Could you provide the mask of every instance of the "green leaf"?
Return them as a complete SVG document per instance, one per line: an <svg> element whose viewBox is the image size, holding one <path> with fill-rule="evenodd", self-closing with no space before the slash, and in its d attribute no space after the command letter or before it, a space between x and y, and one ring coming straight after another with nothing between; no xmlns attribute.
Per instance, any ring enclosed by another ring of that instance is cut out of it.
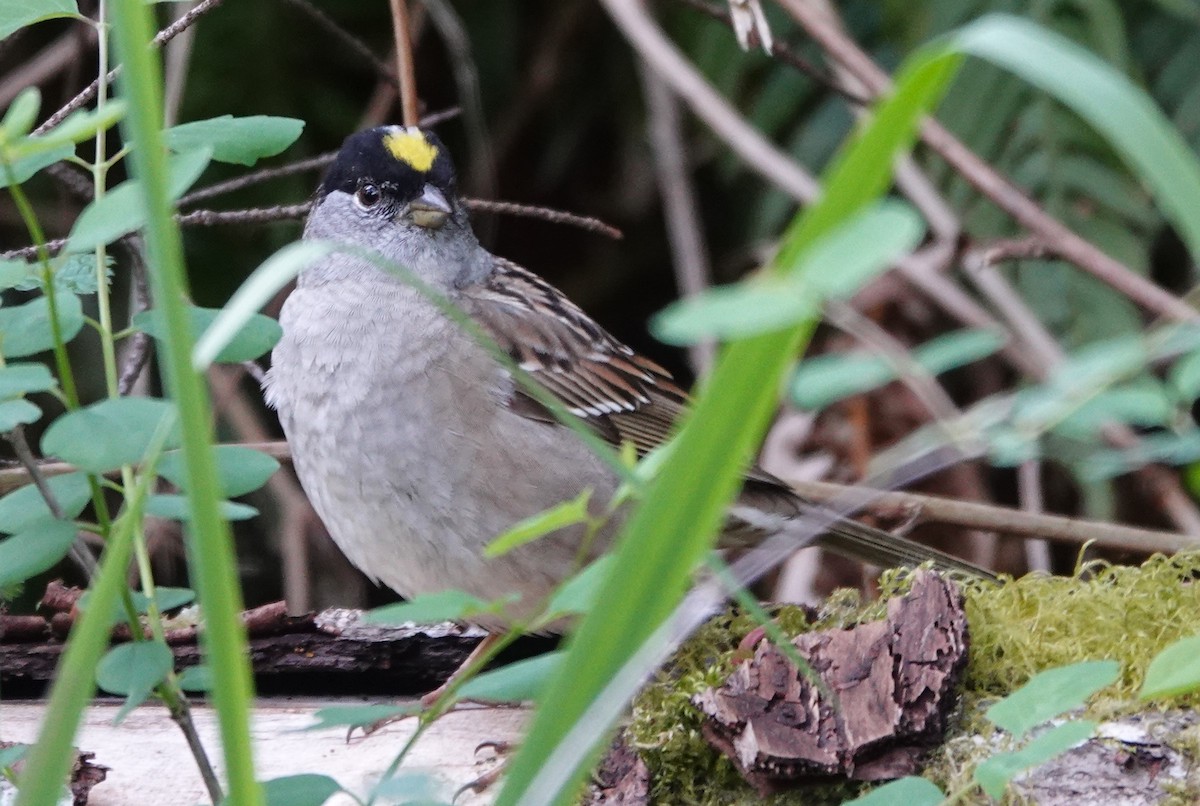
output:
<svg viewBox="0 0 1200 806"><path fill-rule="evenodd" d="M135 708L147 699L154 689L173 670L174 660L172 651L166 644L156 640L130 642L113 647L102 659L97 667L96 682L103 689L114 694L125 695L127 699L114 718L113 724L119 724Z"/></svg>
<svg viewBox="0 0 1200 806"><path fill-rule="evenodd" d="M1179 400L1189 403L1200 397L1200 351L1194 351L1182 357L1171 366L1168 375L1168 379Z"/></svg>
<svg viewBox="0 0 1200 806"><path fill-rule="evenodd" d="M379 607L363 614L362 623L373 624L400 625L411 622L421 624L438 623L448 621L463 620L473 615L492 612L495 606L460 590L448 590L434 593L420 595L407 602Z"/></svg>
<svg viewBox="0 0 1200 806"><path fill-rule="evenodd" d="M279 461L259 451L239 445L219 445L214 450L220 484L219 495L224 498L231 498L243 495L258 489L279 469ZM170 451L161 457L156 467L158 474L186 492L188 486L182 451Z"/></svg>
<svg viewBox="0 0 1200 806"><path fill-rule="evenodd" d="M166 441L167 447L178 447L180 439L175 406L166 400L147 398L120 398L105 400L63 415L50 426L42 437L41 446L44 454L58 456L82 469L97 473L122 466L136 464L141 460L152 443L160 424L170 419L170 431Z"/></svg>
<svg viewBox="0 0 1200 806"><path fill-rule="evenodd" d="M1006 342L1005 336L994 331L978 329L965 329L951 332L930 340L914 350L914 357L918 363L934 376L966 365L991 355L1003 348Z"/></svg>
<svg viewBox="0 0 1200 806"><path fill-rule="evenodd" d="M163 586L157 586L154 591L160 612L167 612L187 605L195 600L195 593L193 589ZM150 601L149 597L140 591L130 591L135 611L143 614L148 612ZM122 607L121 614L125 612Z"/></svg>
<svg viewBox="0 0 1200 806"><path fill-rule="evenodd" d="M255 313L240 324L239 330L224 345L213 361L219 363L240 363L258 358L273 348L282 335L282 330L277 321L264 315ZM132 320L133 326L158 339L164 338L165 327L155 310L139 312ZM188 311L192 322L193 333L199 334L206 333L221 313L221 309L190 307Z"/></svg>
<svg viewBox="0 0 1200 806"><path fill-rule="evenodd" d="M898 378L899 371L880 356L856 353L844 354L827 354L807 359L798 364L790 385L793 401L801 408L815 410L848 397L878 388ZM931 375L937 375L988 356L1004 346L1004 337L987 330L959 330L934 339L914 349L911 354L914 362Z"/></svg>
<svg viewBox="0 0 1200 806"><path fill-rule="evenodd" d="M803 409L816 410L842 399L866 392L884 385L895 379L896 373L884 360L876 356L859 354L834 354L830 353L804 360L797 367L790 385L792 400Z"/></svg>
<svg viewBox="0 0 1200 806"><path fill-rule="evenodd" d="M19 260L6 260L0 259L0 290L16 287L26 281L34 272L35 268L32 264Z"/></svg>
<svg viewBox="0 0 1200 806"><path fill-rule="evenodd" d="M1200 208L1200 164L1178 131L1168 121L1148 95L1118 71L1072 41L1021 18L997 14L984 17L960 30L952 39L955 47L1010 71L1060 100L1096 128L1151 190L1165 214L1183 238L1193 256L1200 255L1200 220L1194 212Z"/></svg>
<svg viewBox="0 0 1200 806"><path fill-rule="evenodd" d="M212 687L212 674L210 668L203 663L183 669L178 678L179 685L184 691L200 693L211 691Z"/></svg>
<svg viewBox="0 0 1200 806"><path fill-rule="evenodd" d="M371 802L378 802L402 804L409 806L453 806L455 801L439 795L445 786L444 782L432 773L426 772L406 771L379 782L371 791Z"/></svg>
<svg viewBox="0 0 1200 806"><path fill-rule="evenodd" d="M987 719L1017 737L1021 737L1034 727L1080 706L1094 693L1116 681L1120 672L1120 663L1110 660L1081 662L1047 670L1035 675L1023 686L989 708L985 714Z"/></svg>
<svg viewBox="0 0 1200 806"><path fill-rule="evenodd" d="M47 391L56 387L57 383L53 376L45 365L36 363L13 363L0 368L0 399L6 399L31 393Z"/></svg>
<svg viewBox="0 0 1200 806"><path fill-rule="evenodd" d="M989 796L997 799L1001 798L1009 782L1019 773L1048 761L1091 737L1096 727L1096 723L1082 720L1065 722L1049 730L1030 741L1026 746L1017 751L993 755L979 764L974 773L974 779Z"/></svg>
<svg viewBox="0 0 1200 806"><path fill-rule="evenodd" d="M343 727L355 728L369 726L378 721L400 716L405 716L419 713L422 707L419 703L412 703L405 706L383 705L349 706L337 706L318 709L313 716L317 721L301 729L307 731Z"/></svg>
<svg viewBox="0 0 1200 806"><path fill-rule="evenodd" d="M458 693L458 699L485 702L500 702L515 703L537 699L544 689L550 676L562 662L565 652L559 651L521 660L493 670L481 673L465 683Z"/></svg>
<svg viewBox="0 0 1200 806"><path fill-rule="evenodd" d="M0 40L4 39L23 27L49 19L65 17L79 17L75 0L20 0L0 4Z"/></svg>
<svg viewBox="0 0 1200 806"><path fill-rule="evenodd" d="M0 171L0 189L6 188L11 184L21 184L27 181L39 171L72 155L75 151L74 146L68 143L56 145L52 148L38 149L34 153L15 159L11 164L10 169L13 181L9 182L9 171ZM32 140L37 138L28 138Z"/></svg>
<svg viewBox="0 0 1200 806"><path fill-rule="evenodd" d="M487 558L494 558L505 554L520 546L527 544L559 529L586 522L589 517L588 507L593 491L589 488L584 490L575 498L552 507L519 522L497 537L484 547L483 556Z"/></svg>
<svg viewBox="0 0 1200 806"><path fill-rule="evenodd" d="M39 521L52 518L49 509L36 485L28 484L0 498L0 532L12 534L26 530ZM91 490L86 473L78 472L48 477L47 482L66 518L76 518L91 499Z"/></svg>
<svg viewBox="0 0 1200 806"><path fill-rule="evenodd" d="M904 804L904 806L936 806L944 801L946 796L935 784L921 777L908 776L874 788L868 793L853 800L844 802L841 806L893 806L893 804Z"/></svg>
<svg viewBox="0 0 1200 806"><path fill-rule="evenodd" d="M268 806L320 806L328 801L333 795L343 791L341 786L331 777L319 774L307 773L276 778L263 782L263 788Z"/></svg>
<svg viewBox="0 0 1200 806"><path fill-rule="evenodd" d="M17 426L36 422L42 415L41 409L36 405L23 399L0 401L0 433L7 433Z"/></svg>
<svg viewBox="0 0 1200 806"><path fill-rule="evenodd" d="M1142 426L1167 425L1174 415L1174 407L1162 385L1156 379L1144 378L1140 382L1127 384L1102 391L1070 413L1054 427L1056 432L1081 438L1093 436L1107 424L1120 423Z"/></svg>
<svg viewBox="0 0 1200 806"><path fill-rule="evenodd" d="M76 528L73 523L53 520L41 520L30 526L26 530L0 541L0 589L29 579L52 568L65 557L76 537Z"/></svg>
<svg viewBox="0 0 1200 806"><path fill-rule="evenodd" d="M590 564L578 573L558 587L546 608L546 617L551 619L570 614L582 614L590 611L596 600L601 586L612 565L612 554L606 554Z"/></svg>
<svg viewBox="0 0 1200 806"><path fill-rule="evenodd" d="M882 201L853 216L812 245L798 260L799 268L789 274L769 273L736 285L714 289L671 305L652 320L651 326L657 338L671 344L687 344L711 338L743 338L792 326L810 317L823 299L849 296L898 257L914 248L923 233L924 225L915 211L900 202Z"/></svg>
<svg viewBox="0 0 1200 806"><path fill-rule="evenodd" d="M1172 643L1155 656L1148 667L1139 695L1140 700L1179 696L1190 693L1200 687L1200 636L1191 636Z"/></svg>
<svg viewBox="0 0 1200 806"><path fill-rule="evenodd" d="M0 748L0 770L12 769L10 768L22 759L30 747L30 745L20 743Z"/></svg>
<svg viewBox="0 0 1200 806"><path fill-rule="evenodd" d="M92 294L97 292L98 286L95 267L95 256L91 253L62 255L53 262L53 280L56 287L75 294ZM40 271L35 271L14 287L20 290L44 289L45 284ZM106 255L105 277L110 279L112 275L112 267L115 262L111 255Z"/></svg>
<svg viewBox="0 0 1200 806"><path fill-rule="evenodd" d="M211 148L214 160L251 166L259 159L281 153L298 138L304 127L304 122L297 119L267 116L234 117L229 114L220 117L178 125L163 132L167 147L174 151L186 151L199 148Z"/></svg>
<svg viewBox="0 0 1200 806"><path fill-rule="evenodd" d="M0 351L6 359L24 357L47 351L54 346L49 308L46 296L40 296L21 305L0 307ZM84 324L82 306L78 297L72 294L59 294L56 298L59 328L64 342L68 342L76 336Z"/></svg>
<svg viewBox="0 0 1200 806"><path fill-rule="evenodd" d="M257 311L269 302L280 289L297 276L300 271L311 263L335 250L336 244L313 241L300 241L284 247L262 263L238 289L197 342L193 351L193 367L199 371L204 371L215 361L242 330L246 323L258 315Z"/></svg>
<svg viewBox="0 0 1200 806"><path fill-rule="evenodd" d="M0 127L3 131L3 139L8 140L26 136L32 128L36 120L41 104L41 97L40 90L34 86L23 89L12 102L0 123Z"/></svg>
<svg viewBox="0 0 1200 806"><path fill-rule="evenodd" d="M137 180L127 180L86 206L73 224L66 248L66 252L84 252L109 243L144 226L147 219L143 192ZM195 151L173 156L170 165L170 199L177 199L198 179L211 160L211 153L207 151Z"/></svg>
<svg viewBox="0 0 1200 806"><path fill-rule="evenodd" d="M146 514L166 519L188 522L191 518L191 512L186 495L168 493L154 494L146 500L145 510ZM259 514L257 509L249 505L223 500L220 504L220 513L223 518L230 521L248 520Z"/></svg>

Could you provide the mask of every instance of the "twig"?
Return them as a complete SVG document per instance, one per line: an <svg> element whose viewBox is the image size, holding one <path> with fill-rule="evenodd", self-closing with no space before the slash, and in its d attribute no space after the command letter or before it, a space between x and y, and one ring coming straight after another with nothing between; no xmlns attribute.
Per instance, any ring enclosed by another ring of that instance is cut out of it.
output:
<svg viewBox="0 0 1200 806"><path fill-rule="evenodd" d="M1177 533L1137 528L1118 524L1027 512L1004 507L905 492L868 490L864 488L824 482L794 480L789 482L798 495L818 503L834 501L849 493L870 493L863 506L864 510L882 517L910 517L915 509L922 520L974 529L994 531L1017 536L1033 537L1079 545L1091 541L1096 545L1108 548L1146 553L1160 552L1169 554L1199 547L1200 543L1195 537Z"/></svg>
<svg viewBox="0 0 1200 806"><path fill-rule="evenodd" d="M463 199L468 208L473 211L522 216L544 220L549 222L574 226L618 240L624 237L622 231L596 218L571 213L538 206L470 198Z"/></svg>
<svg viewBox="0 0 1200 806"><path fill-rule="evenodd" d="M650 142L653 148L655 165L677 285L683 298L695 296L711 286L711 267L682 134L678 100L662 78L639 61L638 67L644 90ZM692 347L689 352L694 371L699 375L707 371L715 356L715 342L708 340Z"/></svg>
<svg viewBox="0 0 1200 806"><path fill-rule="evenodd" d="M673 89L722 140L755 171L798 201L806 203L816 198L819 188L815 178L751 126L712 86L666 37L659 26L648 16L641 0L600 0L610 15L645 62L668 82Z"/></svg>
<svg viewBox="0 0 1200 806"><path fill-rule="evenodd" d="M182 226L209 226L229 224L250 224L302 219L309 212L310 204L306 202L301 204L227 211L197 210L175 216L177 220Z"/></svg>
<svg viewBox="0 0 1200 806"><path fill-rule="evenodd" d="M65 513L40 468L37 460L33 454L25 437L24 426L18 424L5 436L13 448L17 458L42 497L53 517L58 520L66 520ZM82 541L77 537L70 548L70 556L89 580L94 577L97 567L95 559Z"/></svg>
<svg viewBox="0 0 1200 806"><path fill-rule="evenodd" d="M199 18L219 5L223 0L202 0L196 6L170 25L158 32L151 42L152 46L159 47L172 39L195 23ZM43 134L61 123L68 115L84 106L96 97L100 82L96 79L33 131L34 135ZM111 84L120 73L120 65L109 71L106 77L106 82Z"/></svg>
<svg viewBox="0 0 1200 806"><path fill-rule="evenodd" d="M138 331L132 335L124 350L118 377L118 394L123 397L131 393L149 358L153 344L151 337L143 331ZM148 310L151 305L145 261L144 245L140 236L133 234L124 239L131 262L130 318L142 311Z"/></svg>
<svg viewBox="0 0 1200 806"><path fill-rule="evenodd" d="M1018 496L1021 510L1035 515L1044 511L1042 488L1042 464L1040 460L1035 459L1021 463L1017 469ZM1043 539L1028 539L1024 544L1026 563L1030 571L1051 572L1051 560L1048 543Z"/></svg>
<svg viewBox="0 0 1200 806"><path fill-rule="evenodd" d="M508 202L467 198L462 201L473 211L523 216L576 227L618 240L623 238L623 232L599 219L544 207ZM227 211L196 210L176 215L176 220L183 226L211 226L233 224L252 224L301 219L307 214L311 206L309 201L301 204ZM7 259L29 260L37 256L37 246L28 246L0 253L0 258ZM67 237L46 242L45 247L49 255L54 256L68 243Z"/></svg>
<svg viewBox="0 0 1200 806"><path fill-rule="evenodd" d="M394 36L396 47L397 71L402 109L402 119L405 126L416 127L419 122L419 100L417 95L411 26L407 6L407 0L390 0Z"/></svg>
<svg viewBox="0 0 1200 806"><path fill-rule="evenodd" d="M935 120L927 118L921 129L922 140L945 160L974 187L1022 225L1051 244L1058 254L1109 285L1151 312L1179 321L1200 319L1200 312L1106 254L1047 213L1033 200L968 148ZM875 97L890 90L891 80L855 42L819 9L804 0L780 0L781 4L824 50L858 79Z"/></svg>

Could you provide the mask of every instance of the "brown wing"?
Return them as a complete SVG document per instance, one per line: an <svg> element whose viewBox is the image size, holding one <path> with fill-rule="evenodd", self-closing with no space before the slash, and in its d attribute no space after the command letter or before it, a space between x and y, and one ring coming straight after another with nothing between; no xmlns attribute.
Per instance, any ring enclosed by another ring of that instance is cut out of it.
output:
<svg viewBox="0 0 1200 806"><path fill-rule="evenodd" d="M628 440L643 454L665 442L688 398L664 368L641 356L609 334L550 284L514 263L496 257L496 270L483 284L464 289L461 303L497 343L526 371L576 415L588 422L606 439L617 445ZM516 391L509 405L527 416L554 422L552 416L521 391Z"/></svg>

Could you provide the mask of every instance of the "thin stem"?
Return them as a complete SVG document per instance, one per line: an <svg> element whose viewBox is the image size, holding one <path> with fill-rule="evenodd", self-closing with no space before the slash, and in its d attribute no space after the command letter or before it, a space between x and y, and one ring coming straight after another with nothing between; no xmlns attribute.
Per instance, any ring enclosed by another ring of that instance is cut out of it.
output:
<svg viewBox="0 0 1200 806"><path fill-rule="evenodd" d="M394 36L396 45L397 71L402 108L402 119L405 126L413 127L419 125L419 103L416 86L411 24L406 0L390 0L392 15Z"/></svg>
<svg viewBox="0 0 1200 806"><path fill-rule="evenodd" d="M17 183L10 166L6 162L4 169L9 184L8 188L34 244L34 249L41 267L44 290L47 301L56 367L59 375L59 382L66 398L68 410L79 408L79 398L67 354L59 319L55 284L44 232L33 208L21 185Z"/></svg>

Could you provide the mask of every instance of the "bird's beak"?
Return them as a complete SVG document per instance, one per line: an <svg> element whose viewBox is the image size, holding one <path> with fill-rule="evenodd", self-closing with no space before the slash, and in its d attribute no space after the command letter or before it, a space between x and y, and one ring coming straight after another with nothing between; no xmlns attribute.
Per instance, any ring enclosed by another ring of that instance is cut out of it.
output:
<svg viewBox="0 0 1200 806"><path fill-rule="evenodd" d="M408 205L408 213L413 223L423 228L434 230L440 229L454 210L442 191L430 184L426 184L423 189L422 194Z"/></svg>

